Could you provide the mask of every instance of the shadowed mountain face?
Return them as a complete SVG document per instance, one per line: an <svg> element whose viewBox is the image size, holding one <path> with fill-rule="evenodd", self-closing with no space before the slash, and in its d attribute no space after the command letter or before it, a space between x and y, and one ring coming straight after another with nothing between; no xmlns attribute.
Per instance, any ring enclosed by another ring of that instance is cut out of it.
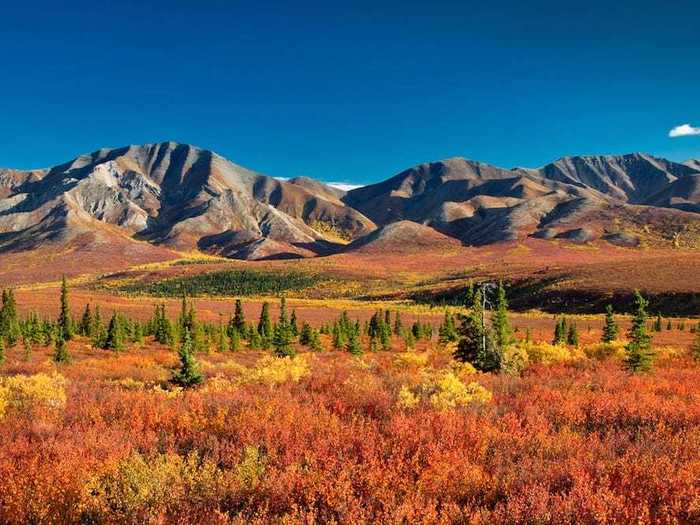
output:
<svg viewBox="0 0 700 525"><path fill-rule="evenodd" d="M432 227L469 245L480 245L532 236L584 242L621 233L620 224L630 223L639 226L641 207L654 206L644 214L649 227L680 228L700 221L700 216L683 212L697 212L700 199L697 188L699 171L693 162L680 164L642 154L620 156L566 157L538 169L517 168L508 170L461 158L419 165L380 183L350 191L342 200L380 225L401 220L410 220Z"/></svg>
<svg viewBox="0 0 700 525"><path fill-rule="evenodd" d="M372 231L375 227L371 221L335 198L329 200L326 194L336 195L319 182L315 189L288 183L242 168L209 151L173 142L98 151L52 169L32 172L0 171L0 249L24 249L48 240L68 241L86 232L98 232L107 237L115 233L182 250L199 249L230 256L308 255L328 251L331 242L328 231L339 232L351 239Z"/></svg>
<svg viewBox="0 0 700 525"><path fill-rule="evenodd" d="M0 251L31 249L53 243L68 245L95 243L116 246L141 241L139 250L159 246L181 250L197 249L236 258L252 259L304 257L356 249L392 250L421 249L430 246L449 248L455 240L474 246L532 236L584 242L600 238L630 246L639 244L634 232L660 230L671 236L700 222L700 163L694 160L681 164L641 154L618 156L567 157L537 169L516 168L508 170L461 158L421 164L380 183L345 192L305 177L283 181L248 170L209 151L182 144L167 143L100 150L47 170L0 170Z"/></svg>

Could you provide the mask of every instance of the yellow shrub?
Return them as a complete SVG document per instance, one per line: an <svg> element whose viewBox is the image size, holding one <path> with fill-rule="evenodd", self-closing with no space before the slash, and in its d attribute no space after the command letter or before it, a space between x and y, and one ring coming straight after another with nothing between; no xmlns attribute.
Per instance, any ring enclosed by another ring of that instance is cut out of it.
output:
<svg viewBox="0 0 700 525"><path fill-rule="evenodd" d="M530 363L538 363L549 364L569 361L583 357L582 352L576 348L572 348L562 345L554 345L544 342L532 342L528 343L524 342L520 345L526 352Z"/></svg>
<svg viewBox="0 0 700 525"><path fill-rule="evenodd" d="M12 410L25 411L41 408L53 410L60 410L64 408L67 398L65 390L66 380L62 375L55 373L51 375L41 373L33 375L17 375L4 378L0 381L0 415Z"/></svg>
<svg viewBox="0 0 700 525"><path fill-rule="evenodd" d="M501 363L502 369L505 373L514 374L520 374L528 366L530 359L527 351L522 345L512 345L504 349L502 355L502 359Z"/></svg>
<svg viewBox="0 0 700 525"><path fill-rule="evenodd" d="M418 353L410 351L396 354L394 358L394 363L397 368L420 368L425 366L428 361L428 355L425 353Z"/></svg>
<svg viewBox="0 0 700 525"><path fill-rule="evenodd" d="M439 410L445 410L467 406L472 403L483 403L488 401L492 398L492 394L477 382L471 382L467 385L463 384L453 373L444 373L437 381L434 386L434 391L430 396L430 402L432 406Z"/></svg>
<svg viewBox="0 0 700 525"><path fill-rule="evenodd" d="M420 398L415 394L406 386L402 386L399 392L399 398L398 403L402 408L406 408L410 409L416 407L420 401Z"/></svg>
<svg viewBox="0 0 700 525"><path fill-rule="evenodd" d="M172 453L161 454L148 458L136 453L121 460L116 466L101 475L89 480L85 486L86 506L93 516L101 516L117 521L139 519L143 522L150 522L162 513L168 505L177 505L179 499L214 493L221 480L221 472L213 461L201 458L196 452L184 457Z"/></svg>
<svg viewBox="0 0 700 525"><path fill-rule="evenodd" d="M254 369L246 371L241 379L245 382L253 382L265 384L270 386L280 384L289 381L297 382L302 378L310 375L310 366L308 360L303 356L290 357L280 358L267 356L261 359L256 365Z"/></svg>
<svg viewBox="0 0 700 525"><path fill-rule="evenodd" d="M468 377L476 374L478 372L471 363L465 362L460 362L456 361L452 364L451 368L455 375L461 380L463 380Z"/></svg>
<svg viewBox="0 0 700 525"><path fill-rule="evenodd" d="M423 381L415 392L404 385L399 392L398 405L404 408L412 408L418 405L421 400L429 401L432 406L439 410L446 410L468 406L474 403L486 403L492 398L492 394L477 382L473 381L465 384L452 371L444 371L437 374L433 373L427 373Z"/></svg>
<svg viewBox="0 0 700 525"><path fill-rule="evenodd" d="M216 376L207 380L201 388L200 387L200 392L205 393L214 393L231 391L235 389L237 384L236 382L221 376Z"/></svg>
<svg viewBox="0 0 700 525"><path fill-rule="evenodd" d="M611 358L622 359L625 355L625 342L619 341L615 341L610 343L597 343L584 346L583 350L585 355L589 358L603 360L601 359Z"/></svg>
<svg viewBox="0 0 700 525"><path fill-rule="evenodd" d="M242 457L235 470L239 483L248 489L255 489L259 484L262 479L266 468L266 458L264 454L258 447L249 445L244 448Z"/></svg>

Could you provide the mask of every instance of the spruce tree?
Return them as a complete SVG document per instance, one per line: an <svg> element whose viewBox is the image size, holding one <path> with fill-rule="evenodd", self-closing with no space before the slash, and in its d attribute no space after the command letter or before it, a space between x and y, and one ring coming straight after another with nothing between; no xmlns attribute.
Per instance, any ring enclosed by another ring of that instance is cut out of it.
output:
<svg viewBox="0 0 700 525"><path fill-rule="evenodd" d="M124 345L124 339L121 318L115 311L112 316L109 323L106 336L102 348L105 349L117 351L122 350Z"/></svg>
<svg viewBox="0 0 700 525"><path fill-rule="evenodd" d="M57 322L62 339L66 341L70 340L73 336L73 331L69 303L67 282L64 274L62 280L60 302L60 310L59 317Z"/></svg>
<svg viewBox="0 0 700 525"><path fill-rule="evenodd" d="M183 339L178 352L180 360L180 367L173 375L172 382L185 388L193 387L199 384L203 381L203 377L200 371L200 367L193 354L193 345L189 330L186 329L183 334Z"/></svg>
<svg viewBox="0 0 700 525"><path fill-rule="evenodd" d="M299 336L299 331L297 318L295 309L294 311L293 309L291 315L290 320L290 324L289 326L291 335L295 338Z"/></svg>
<svg viewBox="0 0 700 525"><path fill-rule="evenodd" d="M323 350L319 331L312 329L309 344L309 348L314 351L319 352Z"/></svg>
<svg viewBox="0 0 700 525"><path fill-rule="evenodd" d="M607 343L611 343L617 340L619 333L619 328L617 322L615 321L613 307L609 304L606 308L606 313L605 322L602 335L602 342Z"/></svg>
<svg viewBox="0 0 700 525"><path fill-rule="evenodd" d="M241 300L237 298L235 302L234 314L232 320L232 327L237 330L239 334L243 334L246 327L246 323Z"/></svg>
<svg viewBox="0 0 700 525"><path fill-rule="evenodd" d="M486 372L499 370L501 365L500 354L494 346L490 332L484 328L484 316L481 291L476 289L473 295L470 314L464 317L459 331L460 339L457 347L453 355L456 360L470 363L478 370Z"/></svg>
<svg viewBox="0 0 700 525"><path fill-rule="evenodd" d="M567 339L568 329L566 319L562 317L563 318L558 319L555 325L553 344L558 345L565 344Z"/></svg>
<svg viewBox="0 0 700 525"><path fill-rule="evenodd" d="M278 322L274 329L274 333L272 342L275 353L278 357L290 357L296 354L292 344L293 339L291 327L286 315L286 299L283 297L280 304L280 313Z"/></svg>
<svg viewBox="0 0 700 525"><path fill-rule="evenodd" d="M456 341L458 339L458 335L457 330L455 324L454 316L450 312L446 310L444 316L443 322L440 327L438 332L439 336L439 342L443 344Z"/></svg>
<svg viewBox="0 0 700 525"><path fill-rule="evenodd" d="M310 325L306 322L304 322L300 333L299 340L300 344L307 346L310 344L312 336L312 329Z"/></svg>
<svg viewBox="0 0 700 525"><path fill-rule="evenodd" d="M394 326L393 327L394 335L399 336L401 336L403 331L402 323L401 319L400 314L397 310L395 316Z"/></svg>
<svg viewBox="0 0 700 525"><path fill-rule="evenodd" d="M61 333L60 332L55 344L55 349L53 355L53 361L56 363L68 363L70 360L70 356L68 352L66 342Z"/></svg>
<svg viewBox="0 0 700 525"><path fill-rule="evenodd" d="M241 342L241 338L238 331L236 330L235 329L229 338L229 349L231 352L235 352L239 350L240 348Z"/></svg>
<svg viewBox="0 0 700 525"><path fill-rule="evenodd" d="M646 310L648 303L642 296L639 291L636 291L634 296L635 308L635 313L628 336L630 340L626 347L626 357L625 361L628 368L633 372L641 372L649 370L652 365L654 355L651 346L651 338L648 334L646 324L648 316Z"/></svg>
<svg viewBox="0 0 700 525"><path fill-rule="evenodd" d="M31 337L28 335L23 336L24 357L27 362L31 359L32 351L32 346Z"/></svg>
<svg viewBox="0 0 700 525"><path fill-rule="evenodd" d="M270 317L269 308L269 304L265 301L262 306L260 317L257 328L258 332L262 339L267 339L271 338L272 334L272 325Z"/></svg>
<svg viewBox="0 0 700 525"><path fill-rule="evenodd" d="M91 331L93 323L92 314L91 310L90 303L87 303L84 310L79 326L79 331L80 335L87 337L92 336Z"/></svg>
<svg viewBox="0 0 700 525"><path fill-rule="evenodd" d="M661 332L663 328L661 315L659 314L658 313L655 322L653 326L653 330L656 332Z"/></svg>
<svg viewBox="0 0 700 525"><path fill-rule="evenodd" d="M494 343L497 350L501 353L515 342L513 331L509 323L507 315L508 313L508 306L505 289L501 280L498 287L496 303L496 309L493 315L491 323Z"/></svg>
<svg viewBox="0 0 700 525"><path fill-rule="evenodd" d="M569 345L578 346L579 344L579 337L577 327L573 321L569 326L567 336L567 342Z"/></svg>
<svg viewBox="0 0 700 525"><path fill-rule="evenodd" d="M352 331L348 334L348 340L346 346L346 350L351 354L357 356L362 355L363 351L360 342L358 333L354 330L350 330Z"/></svg>
<svg viewBox="0 0 700 525"><path fill-rule="evenodd" d="M0 364L4 363L6 358L5 353L5 345L4 338L0 333Z"/></svg>

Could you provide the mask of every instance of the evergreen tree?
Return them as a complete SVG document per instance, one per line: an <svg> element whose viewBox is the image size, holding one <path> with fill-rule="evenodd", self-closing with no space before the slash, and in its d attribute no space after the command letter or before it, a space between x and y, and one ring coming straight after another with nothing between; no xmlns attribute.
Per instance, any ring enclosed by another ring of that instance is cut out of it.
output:
<svg viewBox="0 0 700 525"><path fill-rule="evenodd" d="M297 319L296 312L297 311L293 310L292 311L290 319L290 327L289 325L291 335L295 338L299 336L298 322Z"/></svg>
<svg viewBox="0 0 700 525"><path fill-rule="evenodd" d="M218 352L222 353L226 352L229 348L229 342L227 339L227 330L224 329L223 324L220 317L218 330L217 333L218 338L217 339L217 348Z"/></svg>
<svg viewBox="0 0 700 525"><path fill-rule="evenodd" d="M5 355L5 346L4 337L0 335L0 364L4 363L6 358Z"/></svg>
<svg viewBox="0 0 700 525"><path fill-rule="evenodd" d="M260 317L257 329L260 336L264 339L269 339L272 335L272 325L270 317L269 308L269 304L265 301L262 306Z"/></svg>
<svg viewBox="0 0 700 525"><path fill-rule="evenodd" d="M372 337L371 335L369 343L369 351L374 353L378 351L379 349L379 343L377 337Z"/></svg>
<svg viewBox="0 0 700 525"><path fill-rule="evenodd" d="M439 338L439 342L443 344L456 341L458 338L458 334L455 323L454 316L450 312L446 310L444 316L443 322L440 327L438 332Z"/></svg>
<svg viewBox="0 0 700 525"><path fill-rule="evenodd" d="M635 308L635 315L632 321L632 326L629 332L628 336L630 340L626 347L626 366L633 372L641 372L649 370L651 368L654 355L651 346L651 338L647 333L647 329L646 324L648 315L646 311L648 303L642 296L639 291L636 291L634 296Z"/></svg>
<svg viewBox="0 0 700 525"><path fill-rule="evenodd" d="M56 341L55 345L55 349L53 355L53 361L56 363L68 363L70 360L70 356L68 352L66 342L59 330L59 335Z"/></svg>
<svg viewBox="0 0 700 525"><path fill-rule="evenodd" d="M144 342L143 326L140 322L136 322L133 327L132 338L132 342L139 346L143 344Z"/></svg>
<svg viewBox="0 0 700 525"><path fill-rule="evenodd" d="M667 323L667 328L666 326L667 331L671 331L673 327L672 326L672 321L669 319Z"/></svg>
<svg viewBox="0 0 700 525"><path fill-rule="evenodd" d="M241 338L238 331L234 330L229 338L229 349L231 352L235 352L239 350L240 348L241 342Z"/></svg>
<svg viewBox="0 0 700 525"><path fill-rule="evenodd" d="M296 354L291 341L293 340L291 326L287 318L286 309L286 299L283 297L280 304L280 313L278 322L275 327L272 344L276 355L280 357L294 356Z"/></svg>
<svg viewBox="0 0 700 525"><path fill-rule="evenodd" d="M346 346L346 350L351 354L357 356L362 355L363 351L360 342L358 333L353 329L348 335L348 340Z"/></svg>
<svg viewBox="0 0 700 525"><path fill-rule="evenodd" d="M657 316L655 322L653 326L653 330L656 332L661 332L663 328L662 323L662 319L660 314L657 314Z"/></svg>
<svg viewBox="0 0 700 525"><path fill-rule="evenodd" d="M178 351L180 362L180 368L173 375L172 382L185 388L192 387L200 384L203 380L199 365L194 356L192 339L188 330L186 329L183 335L183 340Z"/></svg>
<svg viewBox="0 0 700 525"><path fill-rule="evenodd" d="M345 337L341 329L340 324L336 322L333 325L331 329L331 334L333 347L338 350L345 346Z"/></svg>
<svg viewBox="0 0 700 525"><path fill-rule="evenodd" d="M577 327L573 321L569 326L567 336L567 342L569 345L578 346L579 344L579 337Z"/></svg>
<svg viewBox="0 0 700 525"><path fill-rule="evenodd" d="M84 310L79 326L79 333L83 336L88 337L92 335L91 330L93 325L93 321L90 303L87 303Z"/></svg>
<svg viewBox="0 0 700 525"><path fill-rule="evenodd" d="M459 332L460 338L457 348L453 354L455 359L462 362L469 362L478 370L486 372L499 370L501 365L500 353L494 347L490 332L484 328L484 315L481 291L477 289L473 295L470 314L464 317Z"/></svg>
<svg viewBox="0 0 700 525"><path fill-rule="evenodd" d="M60 302L60 311L58 321L58 325L61 337L65 341L70 340L73 336L73 331L69 303L67 282L64 274L62 280Z"/></svg>
<svg viewBox="0 0 700 525"><path fill-rule="evenodd" d="M408 351L414 349L416 343L416 339L412 330L405 330L403 334L404 346L405 350Z"/></svg>
<svg viewBox="0 0 700 525"><path fill-rule="evenodd" d="M21 335L19 322L17 314L15 297L13 289L8 289L2 291L2 306L0 309L0 337L5 337L9 346L14 346Z"/></svg>
<svg viewBox="0 0 700 525"><path fill-rule="evenodd" d="M394 328L393 326L394 335L399 336L401 336L403 331L402 323L401 319L400 314L397 310L395 314Z"/></svg>
<svg viewBox="0 0 700 525"><path fill-rule="evenodd" d="M555 325L554 337L553 344L558 345L566 343L568 333L568 329L566 319L562 317L563 318L558 319Z"/></svg>
<svg viewBox="0 0 700 525"><path fill-rule="evenodd" d="M501 280L498 287L496 303L496 309L493 315L491 324L494 342L498 351L502 353L506 348L514 344L515 340L512 329L509 323L507 315L508 313L508 306L505 289Z"/></svg>
<svg viewBox="0 0 700 525"><path fill-rule="evenodd" d="M300 333L299 340L300 344L307 346L310 344L312 336L312 329L310 325L306 322L304 322Z"/></svg>
<svg viewBox="0 0 700 525"><path fill-rule="evenodd" d="M615 321L613 308L611 304L606 307L606 314L602 337L602 342L607 343L611 343L618 339L619 332L619 328L617 322Z"/></svg>
<svg viewBox="0 0 700 525"><path fill-rule="evenodd" d="M310 340L308 345L311 350L318 352L323 350L319 331L312 329L311 334Z"/></svg>
<svg viewBox="0 0 700 525"><path fill-rule="evenodd" d="M105 340L102 346L103 349L118 351L123 349L124 344L124 340L122 324L120 316L115 312L112 316L109 323Z"/></svg>
<svg viewBox="0 0 700 525"><path fill-rule="evenodd" d="M532 332L530 328L528 326L526 329L525 338L525 342L528 343L532 342Z"/></svg>

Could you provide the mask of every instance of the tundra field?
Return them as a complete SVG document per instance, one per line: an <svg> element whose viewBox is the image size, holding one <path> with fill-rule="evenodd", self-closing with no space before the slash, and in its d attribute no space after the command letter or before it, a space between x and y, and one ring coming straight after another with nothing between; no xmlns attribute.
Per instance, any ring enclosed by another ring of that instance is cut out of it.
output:
<svg viewBox="0 0 700 525"><path fill-rule="evenodd" d="M2 358L0 386L0 523L697 523L700 519L700 330L685 301L697 299L693 277L643 288L650 307L614 278L593 290L580 278L596 264L630 278L632 253L614 249L615 258L577 266L577 254L585 249L556 249L544 263L561 279L535 285L539 270L517 262L516 254L534 248L514 245L491 257L504 258L502 291L523 307L513 312L501 292L489 291L489 310L481 314L480 282L499 278L494 260L460 266L456 253L433 266L407 256L401 271L393 272L378 258L239 263L208 257L187 257L118 268L116 273L80 274L64 282L37 278L29 265L6 281L0 323ZM592 295L619 308L613 315L568 313ZM651 269L655 253L635 252ZM527 310L536 297L550 298L561 297ZM680 258L680 266L690 268L696 260ZM567 259L580 270L567 273Z"/></svg>

